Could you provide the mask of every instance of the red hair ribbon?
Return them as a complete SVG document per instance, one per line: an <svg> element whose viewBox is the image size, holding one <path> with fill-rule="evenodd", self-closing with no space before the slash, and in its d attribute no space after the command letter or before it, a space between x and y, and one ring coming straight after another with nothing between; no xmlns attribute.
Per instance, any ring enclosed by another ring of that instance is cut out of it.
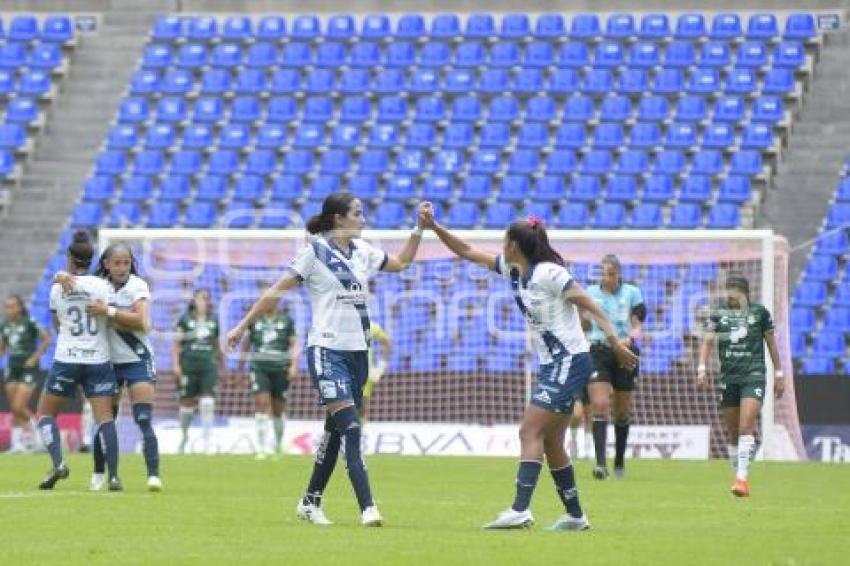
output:
<svg viewBox="0 0 850 566"><path fill-rule="evenodd" d="M527 223L531 228L544 227L544 219L532 215L527 218Z"/></svg>

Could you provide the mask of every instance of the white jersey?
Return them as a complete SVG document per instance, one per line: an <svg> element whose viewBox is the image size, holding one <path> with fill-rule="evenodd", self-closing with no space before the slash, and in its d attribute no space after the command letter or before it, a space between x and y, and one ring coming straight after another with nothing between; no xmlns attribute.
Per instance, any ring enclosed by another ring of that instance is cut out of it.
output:
<svg viewBox="0 0 850 566"><path fill-rule="evenodd" d="M541 365L553 362L553 355L564 353L571 355L588 352L589 346L582 329L579 311L576 306L565 301L564 293L573 282L573 276L563 267L549 261L530 266L530 272L522 278L516 268L506 265L503 256L499 255L496 262L496 271L514 284L526 310L523 314L533 332L534 342Z"/></svg>
<svg viewBox="0 0 850 566"><path fill-rule="evenodd" d="M152 348L147 333L139 331L119 330L110 324L108 332L111 358L113 363L118 364L133 363L152 359ZM150 300L150 293L148 285L143 279L131 274L124 286L117 290L113 289L110 294L109 304L119 311L130 311L131 307L139 300Z"/></svg>
<svg viewBox="0 0 850 566"><path fill-rule="evenodd" d="M302 280L309 293L312 310L312 323L308 337L308 346L318 346L330 349L348 351L367 351L367 336L369 324L367 304L369 278L382 269L389 258L386 253L359 239L353 240L349 256L323 237L318 237L306 245L293 260L289 268Z"/></svg>
<svg viewBox="0 0 850 566"><path fill-rule="evenodd" d="M84 275L75 277L74 291L66 293L59 284L53 284L50 294L50 309L59 319L59 328L54 360L59 362L91 365L110 362L110 355L106 316L93 316L86 313L86 307L99 300L108 303L111 290L110 285L102 279L94 276Z"/></svg>

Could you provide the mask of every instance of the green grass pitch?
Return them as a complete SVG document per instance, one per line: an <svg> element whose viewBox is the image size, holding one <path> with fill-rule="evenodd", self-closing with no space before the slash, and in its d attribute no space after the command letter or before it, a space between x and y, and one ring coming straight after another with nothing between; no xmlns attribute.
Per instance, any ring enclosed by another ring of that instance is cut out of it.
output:
<svg viewBox="0 0 850 566"><path fill-rule="evenodd" d="M367 459L373 486L386 526L380 529L363 529L342 461L333 478L324 505L335 526L322 528L296 521L293 509L306 481L312 461L305 457L285 457L277 462L257 462L248 457L208 456L164 457L164 493L145 493L141 457L128 455L121 460L124 493L87 493L90 458L78 455L70 458L71 477L50 494L34 489L49 464L46 456L0 456L0 536L3 564L286 564L299 565L493 564L607 564L627 566L638 564L786 564L850 564L850 469L840 465L756 463L752 475L753 497L736 501L727 491L731 473L726 462L632 461L627 481L592 481L588 461L577 462L580 495L593 529L582 533L552 533L543 529L562 512L548 474L543 474L531 506L538 524L528 531L486 532L479 527L512 502L515 462L508 459L373 457Z"/></svg>

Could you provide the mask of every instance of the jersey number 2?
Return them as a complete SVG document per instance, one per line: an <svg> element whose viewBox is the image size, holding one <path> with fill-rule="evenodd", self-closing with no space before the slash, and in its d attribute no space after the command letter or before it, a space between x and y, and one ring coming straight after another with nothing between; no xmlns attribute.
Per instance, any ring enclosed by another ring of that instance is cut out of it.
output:
<svg viewBox="0 0 850 566"><path fill-rule="evenodd" d="M81 336L87 331L89 335L96 335L98 331L97 322L92 316L87 313L84 313L80 307L75 306L68 309L68 314L71 319L72 327L71 325L70 331L71 335L75 337Z"/></svg>

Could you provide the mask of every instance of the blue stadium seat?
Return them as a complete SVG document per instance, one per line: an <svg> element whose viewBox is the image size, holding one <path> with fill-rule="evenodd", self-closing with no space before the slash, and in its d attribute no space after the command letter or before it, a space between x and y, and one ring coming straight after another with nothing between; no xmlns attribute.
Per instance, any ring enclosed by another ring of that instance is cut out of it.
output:
<svg viewBox="0 0 850 566"><path fill-rule="evenodd" d="M687 82L686 88L689 94L713 94L720 88L720 80L719 75L716 69L700 67L693 70Z"/></svg>
<svg viewBox="0 0 850 566"><path fill-rule="evenodd" d="M804 272L804 277L809 281L818 281L829 282L835 280L838 275L838 261L836 257L829 255L822 255L816 254L809 257Z"/></svg>
<svg viewBox="0 0 850 566"><path fill-rule="evenodd" d="M459 19L457 15L452 13L437 14L431 22L429 35L432 40L451 41L461 36L462 32Z"/></svg>
<svg viewBox="0 0 850 566"><path fill-rule="evenodd" d="M160 69L168 67L171 63L173 56L172 50L168 45L154 44L150 44L145 47L142 57L142 66L149 69Z"/></svg>
<svg viewBox="0 0 850 566"><path fill-rule="evenodd" d="M526 102L525 117L526 121L541 122L548 122L552 121L556 118L557 110L557 104L553 98L543 95L539 95L531 98Z"/></svg>
<svg viewBox="0 0 850 566"><path fill-rule="evenodd" d="M741 37L743 33L740 17L734 13L721 13L714 16L709 37L714 40L720 40L727 41L737 39Z"/></svg>
<svg viewBox="0 0 850 566"><path fill-rule="evenodd" d="M642 69L653 69L661 64L659 47L657 43L642 41L633 44L629 50L629 55L628 59L630 67Z"/></svg>
<svg viewBox="0 0 850 566"><path fill-rule="evenodd" d="M684 88L684 78L681 70L676 68L664 68L656 73L654 83L652 87L653 91L658 94L662 94L671 95L680 93Z"/></svg>
<svg viewBox="0 0 850 566"><path fill-rule="evenodd" d="M405 99L399 96L389 96L381 98L378 102L377 119L382 122L398 122L405 119L407 115L407 105Z"/></svg>
<svg viewBox="0 0 850 566"><path fill-rule="evenodd" d="M18 92L23 95L28 96L40 96L48 94L52 86L52 82L50 74L40 69L34 69L27 71L23 71L20 77L18 87Z"/></svg>
<svg viewBox="0 0 850 566"><path fill-rule="evenodd" d="M554 61L555 55L552 45L547 42L537 41L529 44L525 49L523 58L525 67L536 68L540 69L547 68L553 65Z"/></svg>
<svg viewBox="0 0 850 566"><path fill-rule="evenodd" d="M405 219L406 215L404 205L396 202L388 202L376 208L372 223L375 228L380 229L395 229L402 228L405 224Z"/></svg>
<svg viewBox="0 0 850 566"><path fill-rule="evenodd" d="M27 51L26 44L22 43L7 43L0 46L0 67L8 69L18 69L26 65Z"/></svg>
<svg viewBox="0 0 850 566"><path fill-rule="evenodd" d="M103 220L103 209L100 203L88 202L84 202L77 205L72 214L71 221L71 226L75 228L92 228L100 225Z"/></svg>
<svg viewBox="0 0 850 566"><path fill-rule="evenodd" d="M96 160L95 167L96 174L107 175L119 175L123 173L127 165L126 154L122 151L104 151L99 154Z"/></svg>
<svg viewBox="0 0 850 566"><path fill-rule="evenodd" d="M599 69L593 68L585 72L582 87L583 92L599 95L603 95L614 89L614 81L612 73L609 69Z"/></svg>
<svg viewBox="0 0 850 566"><path fill-rule="evenodd" d="M467 17L464 35L469 38L480 39L487 39L496 36L496 27L494 19L491 14L483 13L472 13Z"/></svg>
<svg viewBox="0 0 850 566"><path fill-rule="evenodd" d="M361 30L361 39L368 41L376 41L381 42L389 39L391 33L390 22L388 16L384 14L368 14L363 18Z"/></svg>
<svg viewBox="0 0 850 566"><path fill-rule="evenodd" d="M587 144L585 124L581 123L565 123L558 127L555 136L555 147L559 149L581 149Z"/></svg>
<svg viewBox="0 0 850 566"><path fill-rule="evenodd" d="M786 18L785 25L784 38L796 40L808 40L817 36L817 30L813 15L809 13L792 13Z"/></svg>
<svg viewBox="0 0 850 566"><path fill-rule="evenodd" d="M378 197L379 187L378 177L371 175L355 175L349 180L348 189L356 196L362 200L369 201L376 199Z"/></svg>
<svg viewBox="0 0 850 566"><path fill-rule="evenodd" d="M623 122L631 118L632 112L632 107L630 98L622 95L613 94L605 97L602 101L600 111L600 120L611 122Z"/></svg>
<svg viewBox="0 0 850 566"><path fill-rule="evenodd" d="M487 68L481 73L479 79L477 86L477 90L486 94L497 94L502 93L508 90L509 80L509 75L507 70L501 69L491 69Z"/></svg>
<svg viewBox="0 0 850 566"><path fill-rule="evenodd" d="M736 68L731 70L727 76L725 90L727 94L751 95L755 92L758 86L758 81L755 73L753 69L745 68Z"/></svg>
<svg viewBox="0 0 850 566"><path fill-rule="evenodd" d="M135 72L131 78L130 87L130 95L151 94L159 91L160 83L160 76L158 72L154 70L142 69Z"/></svg>
<svg viewBox="0 0 850 566"><path fill-rule="evenodd" d="M741 150L732 155L730 163L729 174L733 175L752 176L762 174L762 158L759 152L752 150Z"/></svg>
<svg viewBox="0 0 850 566"><path fill-rule="evenodd" d="M527 175L536 172L539 166L539 159L538 152L533 150L527 150L519 149L512 154L508 160L507 172L511 174L520 174Z"/></svg>
<svg viewBox="0 0 850 566"><path fill-rule="evenodd" d="M503 16L501 24L500 35L501 39L518 40L522 40L531 35L531 25L527 14L521 13L511 13Z"/></svg>
<svg viewBox="0 0 850 566"><path fill-rule="evenodd" d="M599 68L617 68L624 64L624 50L620 43L612 41L602 41L596 47L594 53L594 67Z"/></svg>
<svg viewBox="0 0 850 566"><path fill-rule="evenodd" d="M705 129L702 144L704 148L712 148L725 149L734 145L735 139L735 132L734 127L727 123L712 123Z"/></svg>
<svg viewBox="0 0 850 566"><path fill-rule="evenodd" d="M585 154L581 162L580 171L587 174L598 175L606 174L613 169L613 159L610 151L604 150L597 150L593 149Z"/></svg>
<svg viewBox="0 0 850 566"><path fill-rule="evenodd" d="M630 149L622 152L618 159L616 169L618 173L629 175L641 175L647 172L649 168L649 159L647 151Z"/></svg>
<svg viewBox="0 0 850 566"><path fill-rule="evenodd" d="M416 197L417 191L416 178L404 175L393 175L388 181L386 190L384 194L384 200L407 201Z"/></svg>
<svg viewBox="0 0 850 566"><path fill-rule="evenodd" d="M159 188L159 193L157 199L159 202L168 201L183 201L189 198L191 186L189 177L178 175L171 175L162 179Z"/></svg>
<svg viewBox="0 0 850 566"><path fill-rule="evenodd" d="M416 102L414 113L414 120L421 122L437 122L441 120L445 117L446 111L445 106L441 97L433 96L419 98Z"/></svg>
<svg viewBox="0 0 850 566"><path fill-rule="evenodd" d="M672 208L668 227L672 229L693 229L699 227L702 221L702 213L699 205L691 203L679 203Z"/></svg>
<svg viewBox="0 0 850 566"><path fill-rule="evenodd" d="M305 99L302 115L303 121L320 122L325 123L330 122L334 115L334 102L330 97L324 96L319 96ZM234 104L240 99L236 99Z"/></svg>
<svg viewBox="0 0 850 566"><path fill-rule="evenodd" d="M659 122L667 119L670 111L669 103L666 97L654 95L646 95L642 97L638 106L637 117L638 121L651 122Z"/></svg>
<svg viewBox="0 0 850 566"><path fill-rule="evenodd" d="M613 39L628 39L637 35L637 29L635 24L634 17L630 14L620 13L610 14L607 20L604 36Z"/></svg>
<svg viewBox="0 0 850 566"><path fill-rule="evenodd" d="M820 331L815 335L812 347L812 353L816 355L831 357L843 357L846 353L846 343L844 334L842 332L830 331Z"/></svg>
<svg viewBox="0 0 850 566"><path fill-rule="evenodd" d="M524 95L531 95L536 94L544 90L544 73L539 69L528 68L519 70L514 76L511 89L515 92Z"/></svg>
<svg viewBox="0 0 850 566"><path fill-rule="evenodd" d="M563 44L558 51L558 66L562 68L569 68L576 69L588 66L590 63L590 53L586 44L582 42L574 41Z"/></svg>
<svg viewBox="0 0 850 566"><path fill-rule="evenodd" d="M425 68L441 68L449 64L451 52L449 48L445 43L435 42L428 42L421 49L418 59L419 66Z"/></svg>
<svg viewBox="0 0 850 566"><path fill-rule="evenodd" d="M172 16L160 16L156 18L151 36L155 41L171 41L179 39L182 35L183 30L182 19L178 16L170 15Z"/></svg>
<svg viewBox="0 0 850 566"><path fill-rule="evenodd" d="M373 148L388 149L394 148L399 142L399 127L395 124L388 124L378 122L371 129L369 137L369 147Z"/></svg>
<svg viewBox="0 0 850 566"><path fill-rule="evenodd" d="M802 66L805 62L806 56L805 49L801 43L794 41L784 41L777 45L773 53L773 65L776 67L784 67L794 69Z"/></svg>
<svg viewBox="0 0 850 566"><path fill-rule="evenodd" d="M322 200L331 194L340 191L340 177L334 174L321 174L314 178L309 190L309 198L313 200Z"/></svg>
<svg viewBox="0 0 850 566"><path fill-rule="evenodd" d="M711 198L712 192L712 183L710 177L702 174L690 174L684 180L678 196L680 202L690 202L705 203Z"/></svg>
<svg viewBox="0 0 850 566"><path fill-rule="evenodd" d="M513 204L504 202L499 202L489 206L484 214L483 227L489 229L503 229L515 219L516 215L516 211Z"/></svg>
<svg viewBox="0 0 850 566"><path fill-rule="evenodd" d="M382 150L368 150L359 156L358 169L360 173L373 174L383 174L387 172L389 168L389 159L386 151Z"/></svg>
<svg viewBox="0 0 850 566"><path fill-rule="evenodd" d="M723 157L721 151L713 149L703 149L695 153L692 158L691 174L712 176L719 175L722 171L724 167Z"/></svg>
<svg viewBox="0 0 850 566"><path fill-rule="evenodd" d="M643 16L641 20L640 28L638 31L638 37L642 39L651 39L656 40L663 39L671 35L670 33L669 20L667 14L655 13L651 13Z"/></svg>
<svg viewBox="0 0 850 566"><path fill-rule="evenodd" d="M442 149L433 154L431 161L431 172L439 175L446 174L457 174L464 168L464 151L453 149Z"/></svg>
<svg viewBox="0 0 850 566"><path fill-rule="evenodd" d="M334 71L327 69L315 69L306 74L304 90L309 95L324 95L333 94L336 90L336 75Z"/></svg>
<svg viewBox="0 0 850 566"><path fill-rule="evenodd" d="M593 14L576 14L572 19L570 30L570 36L577 39L587 40L591 40L600 35L600 24L597 15Z"/></svg>
<svg viewBox="0 0 850 566"><path fill-rule="evenodd" d="M790 336L790 346L792 355L796 358L806 353L807 347L806 343L807 337L805 333L795 331L791 329Z"/></svg>
<svg viewBox="0 0 850 566"><path fill-rule="evenodd" d="M221 121L224 116L224 105L222 99L215 97L200 97L195 102L193 109L193 120L196 122L202 122L213 123ZM157 114L160 121L164 120L170 122L180 122L185 120L186 111L182 99L162 99L158 106ZM168 100L170 100L167 107L162 104Z"/></svg>
<svg viewBox="0 0 850 566"><path fill-rule="evenodd" d="M292 38L301 41L311 41L319 39L322 35L321 23L318 17L314 15L304 14L295 17L291 33Z"/></svg>
<svg viewBox="0 0 850 566"><path fill-rule="evenodd" d="M107 149L111 150L126 149L133 147L138 141L138 137L134 126L125 124L119 124L110 128L107 137ZM0 125L0 148L16 148L26 141L26 134L22 126L7 124L5 125Z"/></svg>
<svg viewBox="0 0 850 566"><path fill-rule="evenodd" d="M783 101L780 97L764 95L756 99L753 104L753 108L751 116L752 121L773 124L783 120L785 114Z"/></svg>
<svg viewBox="0 0 850 566"><path fill-rule="evenodd" d="M192 124L184 130L182 144L183 149L206 149L212 145L214 137L214 130L210 125L204 123L200 124Z"/></svg>
<svg viewBox="0 0 850 566"><path fill-rule="evenodd" d="M87 179L84 186L84 191L83 195L84 199L92 201L98 201L111 200L115 195L115 186L113 177L104 175L96 175Z"/></svg>
<svg viewBox="0 0 850 566"><path fill-rule="evenodd" d="M840 230L841 231L828 232L820 234L816 242L815 253L825 254L837 256L845 254L850 248L850 240L846 231Z"/></svg>
<svg viewBox="0 0 850 566"><path fill-rule="evenodd" d="M270 175L275 169L277 164L277 158L275 152L270 150L255 150L249 153L244 163L244 173L251 174L262 176ZM213 160L211 156L210 164L210 168L213 169ZM331 154L333 150L324 155Z"/></svg>
<svg viewBox="0 0 850 566"><path fill-rule="evenodd" d="M490 197L492 191L490 178L485 175L474 174L467 177L464 181L459 195L462 200L481 201Z"/></svg>
<svg viewBox="0 0 850 566"><path fill-rule="evenodd" d="M715 101L713 112L713 118L716 121L731 122L740 122L744 119L745 105L742 98L735 96L721 96Z"/></svg>
<svg viewBox="0 0 850 566"><path fill-rule="evenodd" d="M677 39L686 39L690 40L703 38L706 34L706 24L703 14L697 13L686 13L681 15L677 18L674 36Z"/></svg>
<svg viewBox="0 0 850 566"><path fill-rule="evenodd" d="M779 31L776 16L771 13L756 13L751 15L748 21L746 36L748 39L761 40L772 40L778 35Z"/></svg>
<svg viewBox="0 0 850 566"><path fill-rule="evenodd" d="M545 165L545 171L547 175L565 175L574 173L577 169L578 165L578 161L574 152L568 149L556 149L550 153L546 158Z"/></svg>
<svg viewBox="0 0 850 566"><path fill-rule="evenodd" d="M653 174L646 178L644 183L643 200L650 202L668 202L674 198L675 194L675 184L673 178L667 175L659 174Z"/></svg>
<svg viewBox="0 0 850 566"><path fill-rule="evenodd" d="M146 225L150 228L172 228L176 226L178 221L179 213L177 205L173 202L154 202L151 206L149 212Z"/></svg>
<svg viewBox="0 0 850 566"><path fill-rule="evenodd" d="M249 126L245 124L228 124L223 127L218 136L218 147L226 149L240 149L249 145L251 140L251 130Z"/></svg>
<svg viewBox="0 0 850 566"><path fill-rule="evenodd" d="M312 123L302 123L295 131L294 138L292 142L293 147L300 149L315 149L324 144L324 125Z"/></svg>
<svg viewBox="0 0 850 566"><path fill-rule="evenodd" d="M507 95L492 99L489 106L488 116L491 121L500 122L512 122L518 119L520 114L520 106L518 100L511 96Z"/></svg>
<svg viewBox="0 0 850 566"><path fill-rule="evenodd" d="M134 202L120 202L113 206L106 221L107 226L111 228L131 228L137 226L141 219L141 211L139 205Z"/></svg>
<svg viewBox="0 0 850 566"><path fill-rule="evenodd" d="M850 225L850 204L839 203L837 204L833 204L828 210L826 218L826 228L830 230L842 226Z"/></svg>
<svg viewBox="0 0 850 566"><path fill-rule="evenodd" d="M217 19L211 16L195 16L188 19L186 31L186 37L190 40L205 42L215 38L218 33L218 23Z"/></svg>
<svg viewBox="0 0 850 566"><path fill-rule="evenodd" d="M643 94L649 87L649 80L647 71L640 69L625 69L620 73L617 86L618 91L624 93L635 95Z"/></svg>
<svg viewBox="0 0 850 566"><path fill-rule="evenodd" d="M767 65L768 61L767 54L767 50L763 42L756 41L746 41L739 46L737 50L737 54L735 63L737 67L759 69Z"/></svg>
<svg viewBox="0 0 850 566"><path fill-rule="evenodd" d="M423 173L427 162L424 153L420 150L403 150L397 153L395 164L395 169L396 173L408 174L417 176Z"/></svg>
<svg viewBox="0 0 850 566"><path fill-rule="evenodd" d="M207 49L204 45L196 43L187 43L178 49L176 56L176 66L191 69L198 69L207 64L209 56Z"/></svg>
<svg viewBox="0 0 850 566"><path fill-rule="evenodd" d="M346 69L341 75L339 81L339 91L343 94L347 95L356 94L363 94L367 92L369 88L369 81L370 77L368 71L364 69Z"/></svg>
<svg viewBox="0 0 850 566"><path fill-rule="evenodd" d="M472 202L458 202L451 207L446 218L447 224L459 229L467 229L475 227L479 223L480 217L480 213L477 204Z"/></svg>
<svg viewBox="0 0 850 566"><path fill-rule="evenodd" d="M657 123L639 122L632 128L630 136L629 144L632 148L651 149L661 144L661 131Z"/></svg>
<svg viewBox="0 0 850 566"><path fill-rule="evenodd" d="M836 287L832 297L832 301L831 305L834 307L839 306L846 307L850 306L850 282L846 280L842 280ZM809 304L803 305L799 302L798 293L795 292L794 299L795 304L799 304L802 306L807 306L818 307L823 305L823 302L811 304L814 300L807 300ZM818 285L817 283L813 283L813 285Z"/></svg>
<svg viewBox="0 0 850 566"><path fill-rule="evenodd" d="M189 205L185 210L183 222L183 226L187 228L210 228L215 222L217 214L216 209L214 204L210 202L197 202Z"/></svg>
<svg viewBox="0 0 850 566"><path fill-rule="evenodd" d="M798 284L795 290L793 300L793 305L801 307L820 307L826 304L828 295L826 284L822 282L813 282L805 280Z"/></svg>
<svg viewBox="0 0 850 566"><path fill-rule="evenodd" d="M199 180L195 196L197 200L210 201L222 201L227 195L228 185L228 181L225 176L215 175L208 175Z"/></svg>
<svg viewBox="0 0 850 566"><path fill-rule="evenodd" d="M667 127L665 146L669 148L684 149L688 149L694 147L697 143L697 129L692 123L684 123L674 122Z"/></svg>
<svg viewBox="0 0 850 566"><path fill-rule="evenodd" d="M676 120L682 122L699 122L706 119L708 110L705 98L698 96L684 96L677 101L676 108Z"/></svg>
<svg viewBox="0 0 850 566"><path fill-rule="evenodd" d="M446 92L454 94L462 94L473 90L476 78L474 72L466 69L451 69L446 74L443 88Z"/></svg>
<svg viewBox="0 0 850 566"><path fill-rule="evenodd" d="M231 74L227 70L221 69L208 69L203 74L201 78L200 92L205 95L218 94L225 94L233 89ZM156 77L155 82L144 86L137 92L144 93L148 87L154 91L158 89L158 77Z"/></svg>
<svg viewBox="0 0 850 566"><path fill-rule="evenodd" d="M279 60L279 64L285 67L299 68L310 67L313 63L313 52L309 45L305 43L298 42L287 44L283 49L282 54Z"/></svg>
<svg viewBox="0 0 850 566"><path fill-rule="evenodd" d="M425 149L429 149L433 147L436 139L436 132L435 128L432 124L416 123L410 126L408 130L405 142L408 148ZM471 137L471 128L469 133Z"/></svg>
<svg viewBox="0 0 850 566"><path fill-rule="evenodd" d="M684 69L693 66L697 60L693 43L689 41L676 40L668 44L665 51L664 64L667 68L678 69Z"/></svg>
<svg viewBox="0 0 850 566"><path fill-rule="evenodd" d="M768 94L788 94L794 91L795 87L795 82L792 70L787 68L772 68L765 74L762 92Z"/></svg>
<svg viewBox="0 0 850 566"><path fill-rule="evenodd" d="M553 218L553 212L551 204L540 202L528 202L519 212L519 217L523 218L536 217L544 221L544 225L551 225Z"/></svg>
<svg viewBox="0 0 850 566"><path fill-rule="evenodd" d="M284 174L273 180L270 196L271 201L280 201L287 202L301 198L304 191L303 182L300 176L293 174Z"/></svg>
<svg viewBox="0 0 850 566"><path fill-rule="evenodd" d="M658 204L646 203L636 205L629 219L629 227L636 229L659 229L663 222L661 207Z"/></svg>
<svg viewBox="0 0 850 566"><path fill-rule="evenodd" d="M221 33L222 39L227 40L243 41L251 38L254 34L252 21L250 17L243 15L233 15L227 17L224 22Z"/></svg>
<svg viewBox="0 0 850 566"><path fill-rule="evenodd" d="M42 29L40 37L43 41L59 43L66 43L74 39L74 26L69 16L65 15L49 15L43 22Z"/></svg>
<svg viewBox="0 0 850 566"><path fill-rule="evenodd" d="M147 201L152 197L153 187L150 177L135 175L129 177L124 180L122 188L121 197L122 201Z"/></svg>
<svg viewBox="0 0 850 566"><path fill-rule="evenodd" d="M596 211L592 219L592 224L594 228L603 229L613 229L624 228L626 221L626 212L624 206L619 203L606 203L597 207Z"/></svg>
<svg viewBox="0 0 850 566"><path fill-rule="evenodd" d="M28 123L36 121L39 115L39 108L34 99L20 96L7 101L5 120L10 123ZM145 116L147 112L145 108Z"/></svg>
<svg viewBox="0 0 850 566"><path fill-rule="evenodd" d="M587 205L583 203L569 203L561 207L556 222L559 228L566 229L574 229L585 228L588 224L590 220L590 213Z"/></svg>
<svg viewBox="0 0 850 566"><path fill-rule="evenodd" d="M590 175L576 175L573 179L572 183L570 187L569 198L574 201L597 201L601 196L601 182L599 177Z"/></svg>
<svg viewBox="0 0 850 566"><path fill-rule="evenodd" d="M254 224L256 212L252 201L237 200L228 203L223 212L219 218L219 225L224 228L239 229L250 228Z"/></svg>
<svg viewBox="0 0 850 566"><path fill-rule="evenodd" d="M239 157L238 152L227 150L218 150L210 154L208 162L208 172L215 175L231 175L237 171L239 167Z"/></svg>
<svg viewBox="0 0 850 566"><path fill-rule="evenodd" d="M592 98L577 93L566 100L563 113L563 118L565 121L586 122L592 119L595 115L595 106Z"/></svg>
<svg viewBox="0 0 850 566"><path fill-rule="evenodd" d="M740 223L740 217L739 208L736 204L726 203L718 203L709 212L706 224L706 228L711 229L733 229L738 227Z"/></svg>
<svg viewBox="0 0 850 566"><path fill-rule="evenodd" d="M0 150L0 180L4 177L8 176L14 172L16 167L14 152L7 150Z"/></svg>
<svg viewBox="0 0 850 566"><path fill-rule="evenodd" d="M354 68L364 69L368 69L379 65L381 60L381 53L379 47L373 43L359 43L352 46L349 56L349 65ZM388 69L383 72L389 72ZM394 73L392 76L396 76Z"/></svg>
<svg viewBox="0 0 850 566"><path fill-rule="evenodd" d="M566 189L563 177L559 175L547 175L540 178L536 181L532 195L534 201L549 202L556 202L562 199L566 194Z"/></svg>
<svg viewBox="0 0 850 566"><path fill-rule="evenodd" d="M741 142L741 147L745 149L751 149L764 150L773 146L773 131L771 126L763 123L751 123L745 127Z"/></svg>
<svg viewBox="0 0 850 566"><path fill-rule="evenodd" d="M349 96L341 100L339 117L342 122L366 122L371 116L372 112L372 108L368 99L363 96ZM401 120L406 116L407 110L404 100L397 97L388 97L380 100L378 107L378 120L397 122Z"/></svg>
<svg viewBox="0 0 850 566"><path fill-rule="evenodd" d="M502 180L498 197L500 201L513 202L519 202L524 200L528 196L530 185L529 178L524 175L507 175Z"/></svg>
<svg viewBox="0 0 850 566"><path fill-rule="evenodd" d="M624 140L624 135L623 126L619 123L599 123L595 129L592 143L595 149L615 149L622 145Z"/></svg>
<svg viewBox="0 0 850 566"><path fill-rule="evenodd" d="M36 45L31 49L28 60L28 64L32 68L51 70L55 69L61 65L63 60L62 52L60 46L56 44L46 43Z"/></svg>
<svg viewBox="0 0 850 566"><path fill-rule="evenodd" d="M202 156L199 151L189 150L181 150L174 153L171 158L170 165L170 173L178 175L192 176L196 174L200 171L202 163Z"/></svg>
<svg viewBox="0 0 850 566"><path fill-rule="evenodd" d="M558 13L546 13L538 15L534 29L534 36L539 39L550 41L562 39L566 34L566 24L563 16Z"/></svg>
<svg viewBox="0 0 850 566"><path fill-rule="evenodd" d="M424 18L418 14L403 14L398 20L396 26L395 36L400 39L415 40L425 37L426 29Z"/></svg>
<svg viewBox="0 0 850 566"><path fill-rule="evenodd" d="M261 42L251 45L247 52L245 59L245 65L256 70L262 70L273 65L276 65L278 58L277 48L275 44L270 42Z"/></svg>
<svg viewBox="0 0 850 566"><path fill-rule="evenodd" d="M623 174L614 175L608 180L605 197L607 202L621 202L626 203L638 201L638 184L635 176Z"/></svg>
<svg viewBox="0 0 850 566"><path fill-rule="evenodd" d="M805 375L834 375L836 371L836 368L834 359L830 357L816 356L807 356L801 359L800 365L801 373Z"/></svg>
<svg viewBox="0 0 850 566"><path fill-rule="evenodd" d="M410 79L409 88L410 92L421 94L430 94L438 90L440 85L440 77L437 71L430 69L419 69L414 71Z"/></svg>
<svg viewBox="0 0 850 566"><path fill-rule="evenodd" d="M445 130L443 136L443 146L452 149L465 149L471 146L473 143L475 133L473 128L470 124L464 123L451 123ZM432 146L434 137L431 137L427 145ZM548 140L548 136L543 136L544 143ZM433 132L433 128L429 126L431 132Z"/></svg>
<svg viewBox="0 0 850 566"><path fill-rule="evenodd" d="M424 181L422 193L422 198L426 200L435 201L445 201L451 199L454 189L453 181L450 176L436 175L429 175Z"/></svg>
<svg viewBox="0 0 850 566"><path fill-rule="evenodd" d="M384 54L384 65L391 68L402 69L408 68L414 66L416 62L416 51L413 43L399 42L395 42L388 45Z"/></svg>
<svg viewBox="0 0 850 566"><path fill-rule="evenodd" d="M519 49L516 43L508 41L500 41L491 46L489 50L489 63L491 67L500 68L508 68L513 67L519 64Z"/></svg>

